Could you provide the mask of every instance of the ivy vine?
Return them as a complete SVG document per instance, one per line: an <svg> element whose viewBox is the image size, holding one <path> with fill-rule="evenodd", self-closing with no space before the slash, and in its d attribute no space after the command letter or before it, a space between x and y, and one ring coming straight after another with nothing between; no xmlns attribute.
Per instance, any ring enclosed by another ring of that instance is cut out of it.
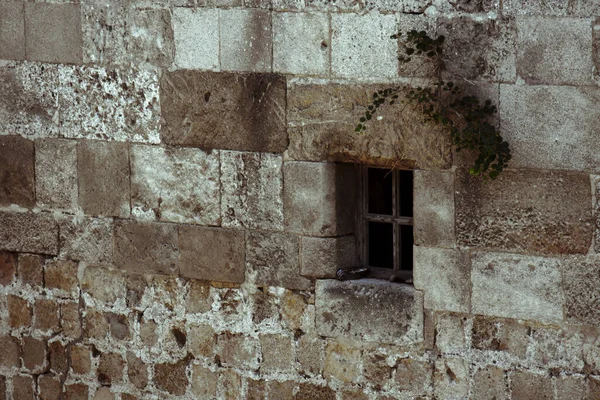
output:
<svg viewBox="0 0 600 400"><path fill-rule="evenodd" d="M460 86L451 81L444 81L441 74L444 69L443 46L445 38L441 36L433 39L424 31L410 30L407 34L404 54L400 54L398 58L401 63L410 63L415 56L425 57L434 64L436 79L432 85L414 87L407 85L391 87L373 93L373 99L355 128L355 132L365 132L368 123L383 104L408 103L420 109L426 121L435 123L447 129L457 152L463 149L477 150L478 156L468 171L473 175L494 179L506 168L511 157L509 144L503 139L495 125L491 121L497 110L490 100L481 101L476 95L464 95ZM398 39L401 34L394 34L391 39Z"/></svg>

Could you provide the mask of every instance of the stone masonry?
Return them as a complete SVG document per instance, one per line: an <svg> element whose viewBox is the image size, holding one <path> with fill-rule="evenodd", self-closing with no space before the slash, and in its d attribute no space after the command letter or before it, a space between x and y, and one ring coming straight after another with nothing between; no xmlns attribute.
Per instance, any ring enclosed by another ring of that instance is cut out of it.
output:
<svg viewBox="0 0 600 400"><path fill-rule="evenodd" d="M104 0L0 1L0 400L266 399L270 400L515 399L600 399L600 127L599 121L600 2L592 0L135 0L120 2ZM447 77L492 100L499 110L497 123L512 149L511 168L489 183L466 173L471 154L454 153L449 136L410 107L382 108L365 134L353 130L375 91L396 83L427 82L434 72L426 62L414 72L396 60L404 39L391 40L389 35L414 29L447 36ZM356 266L356 163L414 170L414 285L367 279L342 282L334 279L337 268Z"/></svg>

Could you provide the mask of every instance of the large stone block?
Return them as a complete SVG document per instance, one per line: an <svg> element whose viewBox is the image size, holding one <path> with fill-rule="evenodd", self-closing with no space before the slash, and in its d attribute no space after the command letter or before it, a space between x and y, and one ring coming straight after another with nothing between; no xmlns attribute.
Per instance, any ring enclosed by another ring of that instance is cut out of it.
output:
<svg viewBox="0 0 600 400"><path fill-rule="evenodd" d="M16 204L25 207L32 208L35 202L34 185L35 178L34 165L34 146L32 141L23 138L19 136L0 136L0 205L9 206L7 205Z"/></svg>
<svg viewBox="0 0 600 400"><path fill-rule="evenodd" d="M219 70L219 10L212 8L208 9L186 8L175 7L173 13L173 23L175 50L175 63L179 68L213 70Z"/></svg>
<svg viewBox="0 0 600 400"><path fill-rule="evenodd" d="M240 283L245 280L245 261L244 232L236 230L188 226L179 226L180 259L180 275L188 278L213 281Z"/></svg>
<svg viewBox="0 0 600 400"><path fill-rule="evenodd" d="M153 10L141 9L136 9L132 11L130 21L129 34L130 41L127 48L127 52L135 63L139 64L147 63L162 67L168 67L172 64L175 52L174 41L174 35L171 18L171 12L166 9Z"/></svg>
<svg viewBox="0 0 600 400"><path fill-rule="evenodd" d="M286 100L286 81L283 76L268 74L243 74L190 71L165 72L162 76L160 93L163 122L162 127L162 139L168 144L235 150L281 153L287 148L288 143L285 118Z"/></svg>
<svg viewBox="0 0 600 400"><path fill-rule="evenodd" d="M359 162L395 168L419 168L432 169L449 168L452 163L451 144L448 133L438 126L424 120L422 112L411 106L403 105L387 105L380 107L375 118L368 123L366 132L359 133L355 132L355 127L372 101L374 92L389 87L381 85L361 85L332 82L297 80L290 83L288 99L288 116L290 143L287 153L290 158L298 160Z"/></svg>
<svg viewBox="0 0 600 400"><path fill-rule="evenodd" d="M2 2L0 6L0 59L8 59L21 60L25 59L25 37L24 14L24 3L18 2Z"/></svg>
<svg viewBox="0 0 600 400"><path fill-rule="evenodd" d="M57 63L77 64L82 62L82 40L80 10L80 6L76 4L27 3L25 3L25 13L26 51L28 60Z"/></svg>
<svg viewBox="0 0 600 400"><path fill-rule="evenodd" d="M511 399L527 399L550 400L555 398L552 384L551 377L547 375L540 375L522 371L517 371L511 375Z"/></svg>
<svg viewBox="0 0 600 400"><path fill-rule="evenodd" d="M557 85L562 84L581 85L593 83L592 35L592 21L588 18L563 18L521 17L517 19L518 37L517 73L519 77L529 84L544 84Z"/></svg>
<svg viewBox="0 0 600 400"><path fill-rule="evenodd" d="M562 287L564 291L565 299L565 308L567 321L575 324L600 325L600 310L597 305L600 301L600 258L596 256L569 257L565 259L563 263L563 280Z"/></svg>
<svg viewBox="0 0 600 400"><path fill-rule="evenodd" d="M66 216L59 221L61 246L60 255L63 258L82 261L95 264L112 264L113 260L113 221L109 218L94 218Z"/></svg>
<svg viewBox="0 0 600 400"><path fill-rule="evenodd" d="M317 280L315 294L316 316L316 327L319 335L330 337L345 337L363 341L399 344L413 344L423 341L423 294L410 286L391 283L377 280L365 279L352 281Z"/></svg>
<svg viewBox="0 0 600 400"><path fill-rule="evenodd" d="M216 225L220 224L219 161L219 154L216 150L208 153L197 149L187 148L167 148L151 146L137 145L131 147L131 169L132 211L133 215L141 219L156 219L162 221L185 223L193 223L207 225Z"/></svg>
<svg viewBox="0 0 600 400"><path fill-rule="evenodd" d="M302 162L285 162L284 167L284 208L286 229L294 233L316 236L333 236L351 233L354 229L354 204L355 176L353 165L347 164L321 163Z"/></svg>
<svg viewBox="0 0 600 400"><path fill-rule="evenodd" d="M474 373L472 391L473 398L482 399L490 399L494 398L498 400L505 400L509 399L506 388L508 387L503 369L493 366L487 366L479 370Z"/></svg>
<svg viewBox="0 0 600 400"><path fill-rule="evenodd" d="M221 68L225 70L259 72L271 72L272 64L272 41L271 14L268 10L252 9L221 9L220 14L219 36L220 40L219 54L221 62Z"/></svg>
<svg viewBox="0 0 600 400"><path fill-rule="evenodd" d="M564 172L546 172L529 170L515 172L503 171L496 180L485 183L480 179L461 172L457 175L456 206L456 221L457 237L459 245L492 248L513 251L548 254L568 254L587 253L590 247L593 233L591 198L591 187L589 175Z"/></svg>
<svg viewBox="0 0 600 400"><path fill-rule="evenodd" d="M335 278L337 269L357 266L357 261L355 245L355 238L352 234L347 236L326 238L310 237L303 237L301 249L301 275L316 278Z"/></svg>
<svg viewBox="0 0 600 400"><path fill-rule="evenodd" d="M421 246L414 246L414 282L415 288L424 291L424 305L426 309L460 312L466 313L470 312L470 261L468 255L456 250L434 248Z"/></svg>
<svg viewBox="0 0 600 400"><path fill-rule="evenodd" d="M221 151L221 203L222 225L226 227L243 227L251 229L276 230L283 230L283 206L282 193L283 189L282 162L281 156L265 153L253 153Z"/></svg>
<svg viewBox="0 0 600 400"><path fill-rule="evenodd" d="M549 323L561 322L563 318L563 307L564 301L561 281L560 260L555 258L546 258L522 255L501 253L477 253L472 256L472 266L471 279L472 289L471 304L473 313L477 314L518 319L533 320Z"/></svg>
<svg viewBox="0 0 600 400"><path fill-rule="evenodd" d="M9 251L35 253L55 255L58 254L58 226L55 220L50 214L42 213L20 213L0 212L0 249Z"/></svg>
<svg viewBox="0 0 600 400"><path fill-rule="evenodd" d="M536 15L559 16L564 16L567 14L569 7L569 0L556 0L534 1L512 0L503 0L501 10L503 14L510 15ZM581 0L587 3L595 3L587 0ZM574 0L573 5L575 5L579 0Z"/></svg>
<svg viewBox="0 0 600 400"><path fill-rule="evenodd" d="M69 210L75 210L77 207L78 191L77 182L77 145L75 141L47 139L36 141L35 148L35 157L36 193L37 206L44 208L53 208Z"/></svg>
<svg viewBox="0 0 600 400"><path fill-rule="evenodd" d="M87 215L99 215L125 217L130 216L130 168L128 146L123 143L92 141L80 141L77 147L79 192L79 205Z"/></svg>
<svg viewBox="0 0 600 400"><path fill-rule="evenodd" d="M414 174L414 216L415 244L421 246L444 247L450 248L454 247L456 242L455 227L454 178L454 173L432 171L416 170Z"/></svg>

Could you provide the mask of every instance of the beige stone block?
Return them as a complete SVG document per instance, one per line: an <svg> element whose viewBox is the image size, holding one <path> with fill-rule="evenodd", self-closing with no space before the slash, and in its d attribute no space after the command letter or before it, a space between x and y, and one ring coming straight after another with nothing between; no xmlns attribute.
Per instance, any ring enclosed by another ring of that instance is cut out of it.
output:
<svg viewBox="0 0 600 400"><path fill-rule="evenodd" d="M207 324L193 324L188 327L187 344L189 351L196 357L204 357L211 360L215 351L216 339L216 335L212 326Z"/></svg>
<svg viewBox="0 0 600 400"><path fill-rule="evenodd" d="M469 368L468 364L465 360L457 358L447 358L445 359L438 359L435 364L435 369L433 378L434 394L435 398L441 398L450 400L454 399L456 400L468 398L469 386Z"/></svg>
<svg viewBox="0 0 600 400"><path fill-rule="evenodd" d="M467 348L464 322L461 316L449 314L441 314L437 316L436 327L436 338L435 345L441 352L449 354L456 354L465 351Z"/></svg>
<svg viewBox="0 0 600 400"><path fill-rule="evenodd" d="M562 272L563 276L562 286L564 291L567 321L575 324L600 325L600 310L597 306L600 296L599 288L600 282L600 258L597 256L582 256L580 257L569 257L564 260Z"/></svg>
<svg viewBox="0 0 600 400"><path fill-rule="evenodd" d="M307 335L303 335L298 339L297 346L297 353L296 357L305 374L319 375L323 372L324 357L325 341L315 337L311 337Z"/></svg>
<svg viewBox="0 0 600 400"><path fill-rule="evenodd" d="M395 387L403 391L409 391L416 394L425 393L432 384L433 365L427 362L416 360L409 358L402 358L395 364Z"/></svg>
<svg viewBox="0 0 600 400"><path fill-rule="evenodd" d="M474 348L482 350L505 351L515 357L523 359L526 355L530 339L530 328L523 324L512 320L508 320L493 318L488 318L481 316L476 316L472 322L471 341Z"/></svg>
<svg viewBox="0 0 600 400"><path fill-rule="evenodd" d="M547 400L554 399L554 393L552 383L550 377L545 375L539 375L527 372L518 371L511 375L511 398L516 399L524 398L525 399L531 398L532 399Z"/></svg>
<svg viewBox="0 0 600 400"><path fill-rule="evenodd" d="M306 237L302 237L301 254L301 275L313 278L335 278L337 270L341 268L349 268L357 266L357 261L354 235L326 238Z"/></svg>
<svg viewBox="0 0 600 400"><path fill-rule="evenodd" d="M127 352L128 379L137 389L143 390L147 386L149 381L148 372L148 367L141 359L137 357L131 352Z"/></svg>
<svg viewBox="0 0 600 400"><path fill-rule="evenodd" d="M509 398L507 391L507 384L503 369L493 366L486 366L486 367L478 370L473 376L472 397L479 399L489 399L494 398L498 400L508 400Z"/></svg>
<svg viewBox="0 0 600 400"><path fill-rule="evenodd" d="M192 371L192 376L191 391L198 398L216 398L218 374L200 365L194 365Z"/></svg>
<svg viewBox="0 0 600 400"><path fill-rule="evenodd" d="M272 72L272 31L271 14L268 10L252 9L220 9L219 14L219 53L222 70L261 72Z"/></svg>
<svg viewBox="0 0 600 400"><path fill-rule="evenodd" d="M125 278L122 272L108 267L96 266L87 266L83 274L82 290L91 296L96 301L108 303L114 303L120 299L126 298L126 285Z"/></svg>
<svg viewBox="0 0 600 400"><path fill-rule="evenodd" d="M224 366L237 368L258 369L258 350L259 344L258 340L242 334L233 334L226 332L218 336L216 351Z"/></svg>
<svg viewBox="0 0 600 400"><path fill-rule="evenodd" d="M293 369L294 357L292 342L292 338L279 334L260 334L259 338L261 346L262 358L261 371L265 371L267 373L280 373L285 371L289 371Z"/></svg>
<svg viewBox="0 0 600 400"><path fill-rule="evenodd" d="M75 374L82 374L84 375L90 372L91 368L91 360L92 354L91 350L87 347L82 345L72 346L70 353L70 363L72 370Z"/></svg>
<svg viewBox="0 0 600 400"><path fill-rule="evenodd" d="M456 245L455 226L454 179L454 173L422 170L415 170L414 175L414 227L415 245L422 246L452 248Z"/></svg>
<svg viewBox="0 0 600 400"><path fill-rule="evenodd" d="M186 311L189 313L202 313L210 311L212 308L212 299L210 296L210 286L200 281L194 280L190 280L190 282L186 296Z"/></svg>
<svg viewBox="0 0 600 400"><path fill-rule="evenodd" d="M386 386L391 378L393 368L389 364L386 355L378 351L368 352L364 351L362 356L363 362L363 373L365 380L372 384L376 389L380 389Z"/></svg>
<svg viewBox="0 0 600 400"><path fill-rule="evenodd" d="M63 215L63 218L59 220L61 248L60 254L62 258L83 261L94 264L112 264L114 259L113 252L113 220L110 218L100 218L74 217Z"/></svg>

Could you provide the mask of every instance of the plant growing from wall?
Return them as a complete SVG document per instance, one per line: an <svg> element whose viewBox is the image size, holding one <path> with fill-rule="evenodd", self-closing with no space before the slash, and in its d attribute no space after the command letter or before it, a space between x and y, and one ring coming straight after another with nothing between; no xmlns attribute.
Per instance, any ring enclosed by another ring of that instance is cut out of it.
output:
<svg viewBox="0 0 600 400"><path fill-rule="evenodd" d="M398 103L413 106L421 111L426 121L441 125L450 132L451 140L457 152L463 149L477 150L478 156L469 170L472 175L495 179L502 170L506 168L511 156L509 145L502 137L496 127L491 121L497 110L490 100L481 101L476 95L464 95L460 86L451 81L444 81L441 76L444 69L444 59L443 55L444 35L433 39L424 31L411 30L407 34L407 38L403 53L397 58L404 64L410 63L415 57L424 58L433 64L436 79L432 85L415 87L408 85L396 86L381 90L373 94L373 100L355 128L356 132L364 132L369 122L383 104L393 105ZM398 39L400 35L391 35L391 39Z"/></svg>

